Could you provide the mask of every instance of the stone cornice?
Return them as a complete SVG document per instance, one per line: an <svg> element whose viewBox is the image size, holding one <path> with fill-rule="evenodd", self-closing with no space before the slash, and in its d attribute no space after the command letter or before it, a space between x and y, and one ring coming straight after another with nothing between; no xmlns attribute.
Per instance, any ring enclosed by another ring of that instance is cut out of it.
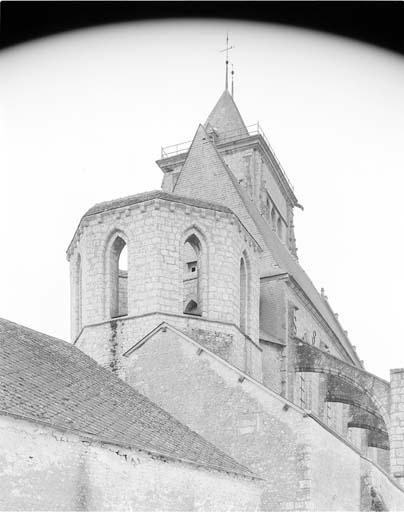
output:
<svg viewBox="0 0 404 512"><path fill-rule="evenodd" d="M81 219L66 252L68 262L82 235L84 230L93 220L97 219L97 223L103 223L104 218L110 218L115 216L118 221L122 217L129 216L133 210L139 209L143 214L149 208L156 210L166 207L170 213L179 209L190 215L195 214L199 214L200 210L210 212L218 223L223 218L229 219L231 224L236 224L240 233L243 232L245 240L256 251L262 251L262 247L248 230L236 214L228 208L207 203L203 205L191 199L184 198L180 196L176 197L173 193L170 198L166 197L163 194L154 198L145 198L144 200L94 213L87 213Z"/></svg>
<svg viewBox="0 0 404 512"><path fill-rule="evenodd" d="M270 274L263 276L260 277L260 281L261 283L265 283L271 281L278 281L283 280L281 281L288 280L290 275L286 272L280 272L278 273Z"/></svg>
<svg viewBox="0 0 404 512"><path fill-rule="evenodd" d="M156 315L169 317L174 318L179 318L188 320L193 319L198 321L230 327L235 328L241 335L246 337L255 347L261 350L261 348L258 343L253 340L243 332L240 330L239 326L234 323L217 320L212 320L204 317L194 316L192 317L188 315L184 314L177 314L168 312L160 311L154 311L152 312L146 313L139 315L127 315L119 317L107 319L102 321L96 322L89 324L83 326L73 342L73 345L75 345L81 336L84 330L89 328L96 327L108 324L114 321L123 321L143 318Z"/></svg>

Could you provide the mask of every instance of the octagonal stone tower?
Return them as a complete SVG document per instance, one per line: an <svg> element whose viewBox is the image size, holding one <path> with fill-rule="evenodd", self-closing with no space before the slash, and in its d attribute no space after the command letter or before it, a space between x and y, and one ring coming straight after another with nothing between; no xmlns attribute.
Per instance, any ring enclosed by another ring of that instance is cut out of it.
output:
<svg viewBox="0 0 404 512"><path fill-rule="evenodd" d="M260 379L261 373L260 350L258 344L259 284L257 257L261 248L232 211L223 206L159 191L154 191L96 205L83 216L68 250L71 272L71 312L72 340L80 348L103 365L119 371L121 355L164 321L200 340L230 362ZM127 267L122 269L119 265L123 251L127 251Z"/></svg>

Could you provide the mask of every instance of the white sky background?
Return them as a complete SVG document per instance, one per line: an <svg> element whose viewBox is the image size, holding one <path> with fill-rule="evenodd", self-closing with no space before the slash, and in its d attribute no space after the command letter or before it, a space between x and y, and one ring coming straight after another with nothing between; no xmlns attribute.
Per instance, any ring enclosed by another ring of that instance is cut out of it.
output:
<svg viewBox="0 0 404 512"><path fill-rule="evenodd" d="M204 122L224 88L224 54L219 52L225 45L226 30L236 48L230 52L236 71L235 100L247 125L259 121L295 188L296 194L305 211L296 210L296 232L300 261L318 289L323 285L332 305L368 370L388 379L388 368L404 366L404 335L402 331L404 274L403 259L404 212L402 207L404 158L403 136L404 104L404 57L347 39L278 25L209 21L171 21L112 25L46 38L0 52L0 159L1 179L0 224L0 316L64 339L69 339L69 268L64 254L82 214L94 203L159 188L163 174L154 162L160 155L160 147L192 139L199 122Z"/></svg>

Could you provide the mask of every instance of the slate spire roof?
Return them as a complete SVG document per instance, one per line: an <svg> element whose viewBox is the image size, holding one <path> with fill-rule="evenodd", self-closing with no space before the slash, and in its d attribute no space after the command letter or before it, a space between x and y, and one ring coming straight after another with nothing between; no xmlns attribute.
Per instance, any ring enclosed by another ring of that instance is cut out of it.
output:
<svg viewBox="0 0 404 512"><path fill-rule="evenodd" d="M210 201L221 204L231 209L237 216L261 248L267 247L275 260L280 266L280 270L289 273L295 280L329 325L340 341L349 358L356 364L360 366L360 360L342 329L338 324L334 315L321 297L311 280L301 266L292 256L276 234L262 217L256 205L252 202L244 188L240 186L235 176L222 157L203 126L199 125L174 189L174 193ZM222 96L211 115L220 116ZM223 119L218 125L225 126L227 121ZM221 115L225 116L229 115L226 110ZM229 102L227 97L223 102ZM234 105L233 99L229 96Z"/></svg>
<svg viewBox="0 0 404 512"><path fill-rule="evenodd" d="M227 89L222 94L206 121L204 126L206 129L213 128L217 134L219 140L224 137L224 134L238 135L241 137L249 135L247 128L233 99L233 98Z"/></svg>
<svg viewBox="0 0 404 512"><path fill-rule="evenodd" d="M259 245L263 247L264 243L261 235L244 204L250 202L246 193L239 185L236 178L225 162L203 126L199 125L191 145L174 189L174 193L183 195L196 197L201 200L211 200L227 207L236 214L243 225Z"/></svg>
<svg viewBox="0 0 404 512"><path fill-rule="evenodd" d="M110 444L141 450L150 453L221 471L254 477L253 473L177 420L168 413L113 374L100 366L91 358L69 343L0 318L0 414L7 415L47 425L52 428L66 430Z"/></svg>

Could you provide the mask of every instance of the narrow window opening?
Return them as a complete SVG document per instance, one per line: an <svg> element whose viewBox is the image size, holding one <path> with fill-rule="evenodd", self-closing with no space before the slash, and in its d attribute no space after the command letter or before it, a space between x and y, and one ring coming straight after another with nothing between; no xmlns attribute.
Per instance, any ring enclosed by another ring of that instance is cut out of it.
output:
<svg viewBox="0 0 404 512"><path fill-rule="evenodd" d="M278 217L277 224L277 231L279 238L281 238L282 240L283 234L283 230L282 221L280 217Z"/></svg>
<svg viewBox="0 0 404 512"><path fill-rule="evenodd" d="M81 257L79 253L77 260L76 271L77 272L76 279L76 318L76 333L78 334L82 326L82 268Z"/></svg>
<svg viewBox="0 0 404 512"><path fill-rule="evenodd" d="M240 328L242 332L246 332L247 303L247 279L246 266L243 258L241 258L240 263Z"/></svg>
<svg viewBox="0 0 404 512"><path fill-rule="evenodd" d="M276 213L275 208L272 208L271 213L271 220L272 228L275 229L276 217Z"/></svg>
<svg viewBox="0 0 404 512"><path fill-rule="evenodd" d="M126 243L119 235L115 240L111 248L111 256L110 260L111 264L110 272L111 280L111 295L110 312L112 318L128 315L128 255Z"/></svg>
<svg viewBox="0 0 404 512"><path fill-rule="evenodd" d="M183 252L183 288L184 292L183 299L183 313L191 315L201 316L202 309L201 302L200 265L201 246L198 239L195 235L191 235L185 242Z"/></svg>
<svg viewBox="0 0 404 512"><path fill-rule="evenodd" d="M190 300L188 304L187 304L184 312L185 314L194 315L198 315L198 307L197 303L193 300Z"/></svg>

